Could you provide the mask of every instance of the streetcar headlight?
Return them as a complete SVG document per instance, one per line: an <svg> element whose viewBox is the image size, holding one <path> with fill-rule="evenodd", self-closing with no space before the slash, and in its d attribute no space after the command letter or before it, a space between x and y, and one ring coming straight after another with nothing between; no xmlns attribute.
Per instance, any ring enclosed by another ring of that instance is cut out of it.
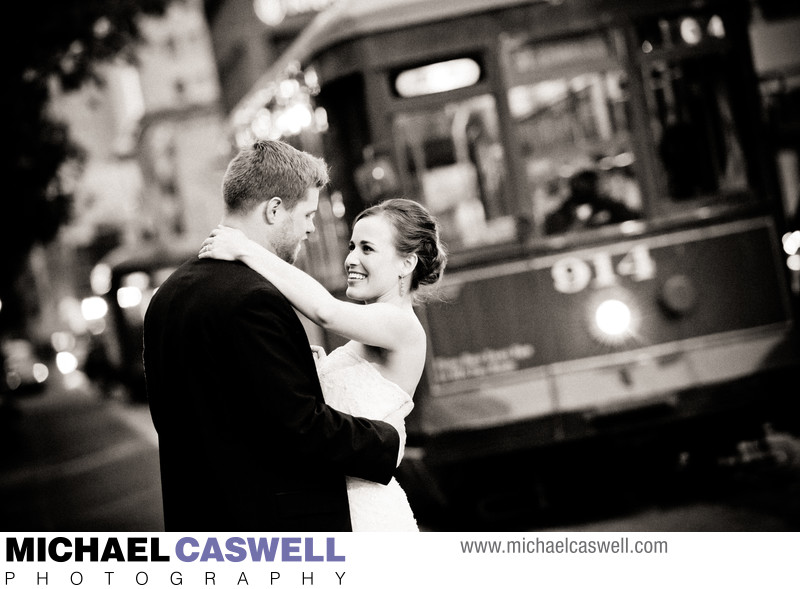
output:
<svg viewBox="0 0 800 589"><path fill-rule="evenodd" d="M619 300L613 299L608 299L599 304L595 312L595 321L596 325L601 332L613 338L617 338L629 332L632 324L632 315L629 306L625 303Z"/></svg>
<svg viewBox="0 0 800 589"><path fill-rule="evenodd" d="M636 335L639 321L639 314L634 300L624 292L609 293L596 299L594 303L589 308L589 322L591 334L598 342L609 345L617 345L625 342Z"/></svg>

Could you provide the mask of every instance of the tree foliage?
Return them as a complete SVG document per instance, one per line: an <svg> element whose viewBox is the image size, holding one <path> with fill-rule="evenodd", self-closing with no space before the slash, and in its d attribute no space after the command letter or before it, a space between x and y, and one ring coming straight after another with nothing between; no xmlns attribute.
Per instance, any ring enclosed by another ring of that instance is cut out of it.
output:
<svg viewBox="0 0 800 589"><path fill-rule="evenodd" d="M138 18L143 14L161 15L172 0L25 0L15 4L5 20L7 44L13 44L6 52L5 61L8 104L6 129L10 128L11 156L4 159L8 186L0 195L0 217L3 221L0 235L0 298L4 306L0 319L0 326L12 316L13 286L33 245L38 242L46 243L54 237L60 225L68 219L71 199L69 188L59 177L59 171L66 162L81 162L82 151L71 141L68 130L63 124L48 117L47 108L53 81L57 81L64 90L75 90L90 78L94 78L96 64L115 58L133 60L135 44L141 40Z"/></svg>

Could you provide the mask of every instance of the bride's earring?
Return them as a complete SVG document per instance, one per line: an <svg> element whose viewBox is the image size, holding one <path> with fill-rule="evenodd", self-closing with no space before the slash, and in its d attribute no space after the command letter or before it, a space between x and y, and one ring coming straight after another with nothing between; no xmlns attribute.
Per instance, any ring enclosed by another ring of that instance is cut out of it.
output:
<svg viewBox="0 0 800 589"><path fill-rule="evenodd" d="M401 275L398 276L399 284L399 293L401 297L405 296L406 293L405 276Z"/></svg>

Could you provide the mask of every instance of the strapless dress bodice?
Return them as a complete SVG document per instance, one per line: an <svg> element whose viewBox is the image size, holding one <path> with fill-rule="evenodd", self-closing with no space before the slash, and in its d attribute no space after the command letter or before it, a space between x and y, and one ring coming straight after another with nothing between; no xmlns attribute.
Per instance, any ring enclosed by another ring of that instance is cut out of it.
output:
<svg viewBox="0 0 800 589"><path fill-rule="evenodd" d="M405 410L404 417L409 414L414 405L410 396L395 383L385 378L375 366L346 346L341 346L317 362L317 369L326 403L337 410L359 417L380 420L399 409ZM420 531L405 493L395 477L386 485L347 476L347 489L353 531Z"/></svg>
<svg viewBox="0 0 800 589"><path fill-rule="evenodd" d="M325 399L327 403L338 410L357 416L380 420L400 409L404 409L407 416L413 408L413 402L410 396L397 384L387 379L379 372L378 368L347 346L342 346L335 349L316 364Z"/></svg>

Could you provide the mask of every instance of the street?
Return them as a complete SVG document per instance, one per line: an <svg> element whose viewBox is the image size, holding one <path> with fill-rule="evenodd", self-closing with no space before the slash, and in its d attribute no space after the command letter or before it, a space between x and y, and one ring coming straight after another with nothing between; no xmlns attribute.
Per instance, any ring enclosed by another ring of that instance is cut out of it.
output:
<svg viewBox="0 0 800 589"><path fill-rule="evenodd" d="M133 405L121 400L101 398L96 392L51 386L45 393L18 400L13 410L6 408L3 412L0 433L0 520L4 531L48 532L163 531L156 437L146 405Z"/></svg>
<svg viewBox="0 0 800 589"><path fill-rule="evenodd" d="M19 399L14 409L3 408L0 419L0 519L3 531L46 532L163 531L156 437L146 405L132 403L120 398L106 398L93 389L60 387L56 382L43 393ZM657 482L604 481L603 486L587 486L556 512L498 524L497 531L521 530L560 531L694 532L699 531L735 532L800 531L800 457L797 439L775 436L776 453L766 456L755 452L705 473L684 474ZM453 529L422 521L422 531L446 531ZM458 522L457 530L478 529L469 522Z"/></svg>

